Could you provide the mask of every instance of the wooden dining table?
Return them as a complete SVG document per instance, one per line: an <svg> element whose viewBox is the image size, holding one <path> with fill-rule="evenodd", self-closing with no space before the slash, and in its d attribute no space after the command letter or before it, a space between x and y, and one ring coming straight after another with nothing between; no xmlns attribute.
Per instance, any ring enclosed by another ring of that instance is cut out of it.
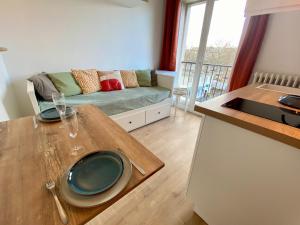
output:
<svg viewBox="0 0 300 225"><path fill-rule="evenodd" d="M59 188L56 186L58 196L69 219L69 224L84 224L102 212L150 177L164 166L163 162L101 111L97 107L90 105L85 105L77 108L78 112L79 131L75 141L82 146L84 150L76 156L71 155L71 149L74 141L69 138L67 130L63 127L61 122L51 123L43 123L39 122L37 127L34 126L33 117L31 116L0 123L0 224L11 225L31 225L35 224L44 225L51 225L62 224L52 194L45 188L45 183L50 180L55 180L58 184L60 178L66 171L68 167L76 162L84 155L90 152L101 150L120 149L133 161L143 168L146 174L142 175L134 166L132 176L127 186L115 197L111 200L101 205L90 208L83 208L75 207L65 202L59 194Z"/></svg>

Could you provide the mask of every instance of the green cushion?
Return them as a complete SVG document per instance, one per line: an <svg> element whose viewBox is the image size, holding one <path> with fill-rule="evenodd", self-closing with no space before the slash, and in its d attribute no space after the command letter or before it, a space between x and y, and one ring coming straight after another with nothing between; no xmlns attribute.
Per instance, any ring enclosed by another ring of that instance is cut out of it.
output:
<svg viewBox="0 0 300 225"><path fill-rule="evenodd" d="M70 96L77 95L82 93L81 89L78 85L70 72L62 72L58 73L54 73L48 74L48 76L55 86L59 92L64 93L65 96Z"/></svg>
<svg viewBox="0 0 300 225"><path fill-rule="evenodd" d="M136 70L135 72L137 76L137 81L138 79L139 86L144 87L150 87L151 85L151 71L149 70Z"/></svg>
<svg viewBox="0 0 300 225"><path fill-rule="evenodd" d="M151 70L151 86L156 87L154 86L158 86L157 75L155 70Z"/></svg>

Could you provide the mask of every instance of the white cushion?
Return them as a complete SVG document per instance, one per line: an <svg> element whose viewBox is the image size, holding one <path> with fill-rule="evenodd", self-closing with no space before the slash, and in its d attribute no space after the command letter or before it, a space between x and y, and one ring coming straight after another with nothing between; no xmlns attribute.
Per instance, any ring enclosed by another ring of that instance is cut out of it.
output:
<svg viewBox="0 0 300 225"><path fill-rule="evenodd" d="M113 71L113 73L101 76L100 77L100 82L106 80L113 79L117 79L121 84L122 89L126 88L124 86L124 85L121 75L120 71Z"/></svg>

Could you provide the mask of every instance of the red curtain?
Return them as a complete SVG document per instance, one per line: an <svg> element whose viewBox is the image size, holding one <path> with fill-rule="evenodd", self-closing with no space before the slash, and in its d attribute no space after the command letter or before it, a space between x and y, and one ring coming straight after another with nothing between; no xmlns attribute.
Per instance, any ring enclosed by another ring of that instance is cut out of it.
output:
<svg viewBox="0 0 300 225"><path fill-rule="evenodd" d="M166 0L165 19L164 32L161 57L159 69L163 70L174 71L176 70L176 58L177 54L178 38L179 28L180 18L181 4L181 0Z"/></svg>
<svg viewBox="0 0 300 225"><path fill-rule="evenodd" d="M267 25L269 15L260 15L258 16L254 16L250 18L243 41L240 47L233 71L230 83L229 91L232 91L247 85L249 80L259 52L263 40Z"/></svg>

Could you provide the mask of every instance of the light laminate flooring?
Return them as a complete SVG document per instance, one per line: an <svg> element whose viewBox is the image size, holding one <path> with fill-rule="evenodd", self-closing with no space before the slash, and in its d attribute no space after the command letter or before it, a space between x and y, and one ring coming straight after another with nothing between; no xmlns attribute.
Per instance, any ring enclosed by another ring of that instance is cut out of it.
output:
<svg viewBox="0 0 300 225"><path fill-rule="evenodd" d="M156 155L165 163L165 167L145 182L105 211L88 223L88 225L206 225L206 223L193 212L191 203L187 200L185 196L188 176L193 154L195 144L200 124L201 117L178 110L176 117L172 116L131 132L132 135Z"/></svg>

